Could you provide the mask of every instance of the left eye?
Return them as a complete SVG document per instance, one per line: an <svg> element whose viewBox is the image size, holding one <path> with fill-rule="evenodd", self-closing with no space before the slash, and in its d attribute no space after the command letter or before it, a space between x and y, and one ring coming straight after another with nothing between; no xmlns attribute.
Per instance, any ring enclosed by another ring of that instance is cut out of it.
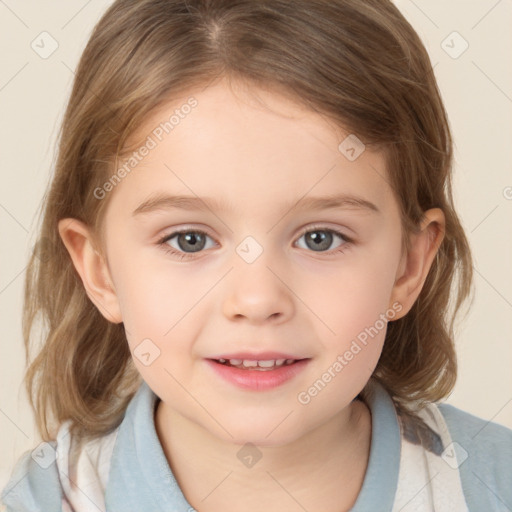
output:
<svg viewBox="0 0 512 512"><path fill-rule="evenodd" d="M299 238L299 240L305 237L306 248L311 249L316 252L323 252L329 249L335 237L337 237L347 244L350 240L348 238L338 231L331 229L323 228L310 228L309 230L304 232ZM336 248L342 245L341 243Z"/></svg>

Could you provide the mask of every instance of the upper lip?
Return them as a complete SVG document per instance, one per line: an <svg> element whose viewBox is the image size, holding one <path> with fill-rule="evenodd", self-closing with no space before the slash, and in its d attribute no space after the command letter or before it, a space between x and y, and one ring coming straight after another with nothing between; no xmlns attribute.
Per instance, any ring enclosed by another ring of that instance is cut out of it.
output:
<svg viewBox="0 0 512 512"><path fill-rule="evenodd" d="M278 360L283 359L287 360L291 359L295 360L306 359L303 357L299 357L295 355L288 354L277 352L272 352L267 352L256 353L246 352L241 352L226 354L216 356L209 358L214 360L223 359L227 360L234 359L260 361Z"/></svg>

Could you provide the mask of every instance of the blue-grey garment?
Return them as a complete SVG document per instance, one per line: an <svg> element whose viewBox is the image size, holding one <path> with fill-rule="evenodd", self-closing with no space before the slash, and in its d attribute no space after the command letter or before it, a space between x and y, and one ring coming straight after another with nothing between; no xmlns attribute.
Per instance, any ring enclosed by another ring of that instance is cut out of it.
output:
<svg viewBox="0 0 512 512"><path fill-rule="evenodd" d="M105 497L106 511L113 512L189 512L194 510L186 500L172 473L156 433L154 422L154 413L158 398L144 381L127 408L123 422L119 426L112 454ZM458 469L467 506L471 512L512 512L512 430L469 414L447 404L439 404L440 409L453 441L457 444L456 455L465 459ZM399 479L401 431L393 402L382 386L378 385L367 402L372 414L372 435L370 455L366 475L353 512L390 512L393 507ZM62 512L62 489L56 462L45 469L37 464L28 450L19 460L7 485L2 492L2 500L9 512ZM58 449L55 441L50 443L53 448Z"/></svg>

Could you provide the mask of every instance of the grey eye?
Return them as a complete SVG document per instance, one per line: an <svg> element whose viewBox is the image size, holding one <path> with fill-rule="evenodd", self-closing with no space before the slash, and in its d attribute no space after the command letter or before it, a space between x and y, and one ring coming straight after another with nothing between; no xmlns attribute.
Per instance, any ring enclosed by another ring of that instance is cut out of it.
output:
<svg viewBox="0 0 512 512"><path fill-rule="evenodd" d="M205 233L198 231L187 231L185 232L180 232L170 235L165 242L175 249L182 252L192 252L190 253L198 252L204 249L206 244L206 239L210 237ZM174 240L176 238L177 246L171 244L170 242Z"/></svg>
<svg viewBox="0 0 512 512"><path fill-rule="evenodd" d="M332 230L328 229L313 229L304 233L299 239L304 238L306 244L306 248L310 249L316 252L322 252L326 250L332 249L336 248L331 246L335 237L345 241L342 235Z"/></svg>

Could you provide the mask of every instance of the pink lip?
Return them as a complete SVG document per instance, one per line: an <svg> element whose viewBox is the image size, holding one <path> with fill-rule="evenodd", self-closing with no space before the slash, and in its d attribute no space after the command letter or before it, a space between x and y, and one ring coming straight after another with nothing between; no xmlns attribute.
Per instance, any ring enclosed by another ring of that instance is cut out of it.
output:
<svg viewBox="0 0 512 512"><path fill-rule="evenodd" d="M230 359L253 360L251 361L258 360L263 361L267 360L292 359L296 360L305 358L293 355L275 352L249 353L250 352L241 352L225 355L221 355L212 357L211 359L226 359L226 360Z"/></svg>
<svg viewBox="0 0 512 512"><path fill-rule="evenodd" d="M258 391L270 390L283 384L291 379L302 371L308 363L310 359L303 359L289 365L285 365L271 370L267 370L241 369L225 365L217 362L213 359L206 359L207 364L221 377L232 384L243 389ZM229 357L219 357L223 359L271 360L272 359L295 359L292 357L288 357L282 354L275 355L275 353L264 353L257 356L245 354L230 355Z"/></svg>

